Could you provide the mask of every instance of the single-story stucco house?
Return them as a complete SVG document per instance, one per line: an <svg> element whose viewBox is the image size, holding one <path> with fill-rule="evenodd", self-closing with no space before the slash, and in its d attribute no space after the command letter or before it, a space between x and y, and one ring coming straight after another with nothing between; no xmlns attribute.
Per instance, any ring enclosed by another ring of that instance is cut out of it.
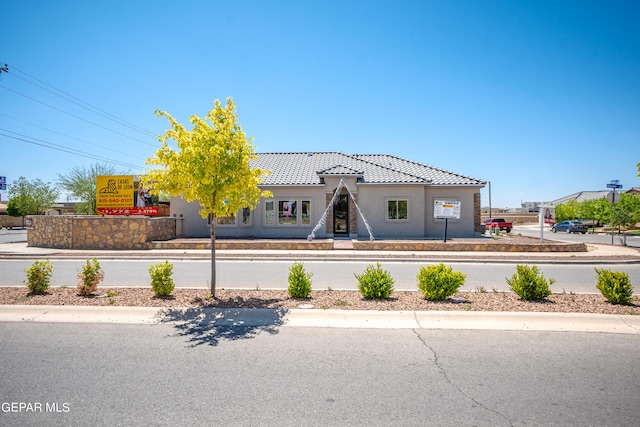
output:
<svg viewBox="0 0 640 427"><path fill-rule="evenodd" d="M263 179L259 188L273 192L273 198L261 199L255 210L243 209L233 218L217 218L216 236L244 238L307 238L318 224L321 224L314 233L315 238L370 238L371 233L376 239L443 238L445 220L434 217L434 204L438 201L454 201L460 208L459 219L448 219L448 237L475 237L481 233L480 207L480 189L486 185L484 181L387 154L346 154L339 152L298 152L294 153L258 153L253 165L272 172ZM171 199L170 215L177 219L178 234L187 237L208 237L210 230L208 220L199 217L199 203L187 203L183 198L175 197ZM331 209L327 209L338 187L342 187Z"/></svg>

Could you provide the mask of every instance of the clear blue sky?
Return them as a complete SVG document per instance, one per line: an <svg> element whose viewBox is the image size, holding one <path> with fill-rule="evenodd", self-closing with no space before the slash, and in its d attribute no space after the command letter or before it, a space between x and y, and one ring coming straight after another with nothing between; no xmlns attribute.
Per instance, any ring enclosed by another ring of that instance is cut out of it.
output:
<svg viewBox="0 0 640 427"><path fill-rule="evenodd" d="M215 100L233 96L243 129L253 138L258 152L303 151L341 151L347 153L387 153L491 182L493 207L519 207L522 201L548 201L582 190L602 190L611 179L619 179L626 189L640 185L636 166L640 159L640 8L639 1L516 1L426 1L172 1L152 0L66 1L0 0L1 33L0 62L10 66L0 77L0 173L10 183L20 176L52 182L75 166L93 164L97 160L57 150L79 151L125 164L122 171L140 172L159 144L156 137L167 129L167 120L153 116L154 109L166 110L186 125L191 114L205 115ZM52 94L58 90L83 101L101 110L100 115ZM106 119L111 115L127 121L126 125ZM482 205L488 205L487 188L482 190Z"/></svg>

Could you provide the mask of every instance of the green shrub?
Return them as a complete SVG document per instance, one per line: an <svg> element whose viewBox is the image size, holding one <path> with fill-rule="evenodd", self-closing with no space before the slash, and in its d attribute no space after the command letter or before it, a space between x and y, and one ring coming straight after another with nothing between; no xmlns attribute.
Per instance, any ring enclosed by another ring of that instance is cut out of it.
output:
<svg viewBox="0 0 640 427"><path fill-rule="evenodd" d="M388 271L383 270L379 262L374 265L367 266L364 272L360 275L354 274L354 275L358 281L358 289L365 299L388 299L391 294L394 290L394 280Z"/></svg>
<svg viewBox="0 0 640 427"><path fill-rule="evenodd" d="M77 291L78 295L89 295L95 292L99 283L104 279L104 274L97 259L94 257L92 260L87 260L85 265L82 267L82 271L77 274L79 281L77 287Z"/></svg>
<svg viewBox="0 0 640 427"><path fill-rule="evenodd" d="M633 287L630 282L628 273L595 268L597 276L597 282L596 287L609 302L615 304L630 305L633 292Z"/></svg>
<svg viewBox="0 0 640 427"><path fill-rule="evenodd" d="M53 265L48 261L35 261L32 266L25 270L27 277L26 284L31 293L38 294L44 293L50 286L50 282L53 271Z"/></svg>
<svg viewBox="0 0 640 427"><path fill-rule="evenodd" d="M153 291L156 296L166 296L171 294L175 287L175 283L172 277L173 271L173 264L169 264L168 259L165 262L160 264L150 265L148 269L151 279L151 286Z"/></svg>
<svg viewBox="0 0 640 427"><path fill-rule="evenodd" d="M288 290L289 296L293 298L307 298L311 292L311 280L312 274L305 271L303 264L296 262L289 268L288 283L289 283Z"/></svg>
<svg viewBox="0 0 640 427"><path fill-rule="evenodd" d="M444 300L453 295L458 291L459 287L463 285L466 278L464 273L453 270L451 266L448 267L441 263L439 264L426 267L421 267L417 275L418 287L427 300Z"/></svg>
<svg viewBox="0 0 640 427"><path fill-rule="evenodd" d="M547 280L541 272L539 272L537 266L517 265L516 268L517 272L512 275L511 279L507 278L506 280L512 291L516 293L523 301L541 301L551 294L550 286L556 281L552 279Z"/></svg>

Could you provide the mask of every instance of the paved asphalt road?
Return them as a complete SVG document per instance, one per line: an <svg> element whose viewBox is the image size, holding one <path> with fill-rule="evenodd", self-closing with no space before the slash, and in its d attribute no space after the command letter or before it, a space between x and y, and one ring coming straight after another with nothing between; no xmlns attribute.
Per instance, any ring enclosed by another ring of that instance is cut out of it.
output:
<svg viewBox="0 0 640 427"><path fill-rule="evenodd" d="M289 269L293 260L217 260L217 284L219 288L240 289L286 289ZM353 273L362 273L368 265L375 262L320 260L304 260L305 269L313 274L312 281L314 289L323 290L327 288L357 290L357 283ZM515 263L445 262L456 270L468 274L463 290L477 290L480 286L487 290L509 291L505 278L515 273ZM547 278L554 278L556 282L551 289L556 292L597 293L594 264L543 264L539 267ZM118 259L99 260L105 273L105 279L100 286L104 288L113 287L150 286L149 265L164 261L137 259L126 260ZM206 259L169 260L174 264L174 279L177 287L190 288L208 288L210 281L210 261ZM438 262L408 262L382 261L381 265L391 273L397 290L417 290L416 276L421 266ZM75 287L78 273L86 260L52 259L54 270L51 285ZM22 286L26 276L24 270L32 264L33 260L0 259L0 286ZM627 272L640 294L640 264L603 264L598 267Z"/></svg>
<svg viewBox="0 0 640 427"><path fill-rule="evenodd" d="M549 227L545 225L542 238L564 242L577 243L609 244L620 245L625 241L627 246L634 247L640 247L640 235L626 236L615 233L613 235L604 233L594 234L569 234L562 232L552 233ZM526 236L540 238L540 230L539 225L529 224L524 225L514 226L512 233Z"/></svg>
<svg viewBox="0 0 640 427"><path fill-rule="evenodd" d="M414 426L514 426L529 425L584 426L588 425L631 426L640 424L637 355L640 350L640 337L616 334L439 330L340 329L273 326L231 328L202 324L196 319L186 323L152 325L0 323L0 375L2 379L0 425L40 426L45 425L163 425L368 426L391 425Z"/></svg>

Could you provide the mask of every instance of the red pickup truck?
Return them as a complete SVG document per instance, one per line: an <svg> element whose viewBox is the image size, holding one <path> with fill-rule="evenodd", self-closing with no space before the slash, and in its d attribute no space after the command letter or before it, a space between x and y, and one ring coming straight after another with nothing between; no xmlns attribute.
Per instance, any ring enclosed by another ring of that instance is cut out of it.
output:
<svg viewBox="0 0 640 427"><path fill-rule="evenodd" d="M500 229L501 231L506 230L507 233L509 233L513 227L511 222L507 222L502 218L487 218L484 223L486 228L492 232L496 229Z"/></svg>

